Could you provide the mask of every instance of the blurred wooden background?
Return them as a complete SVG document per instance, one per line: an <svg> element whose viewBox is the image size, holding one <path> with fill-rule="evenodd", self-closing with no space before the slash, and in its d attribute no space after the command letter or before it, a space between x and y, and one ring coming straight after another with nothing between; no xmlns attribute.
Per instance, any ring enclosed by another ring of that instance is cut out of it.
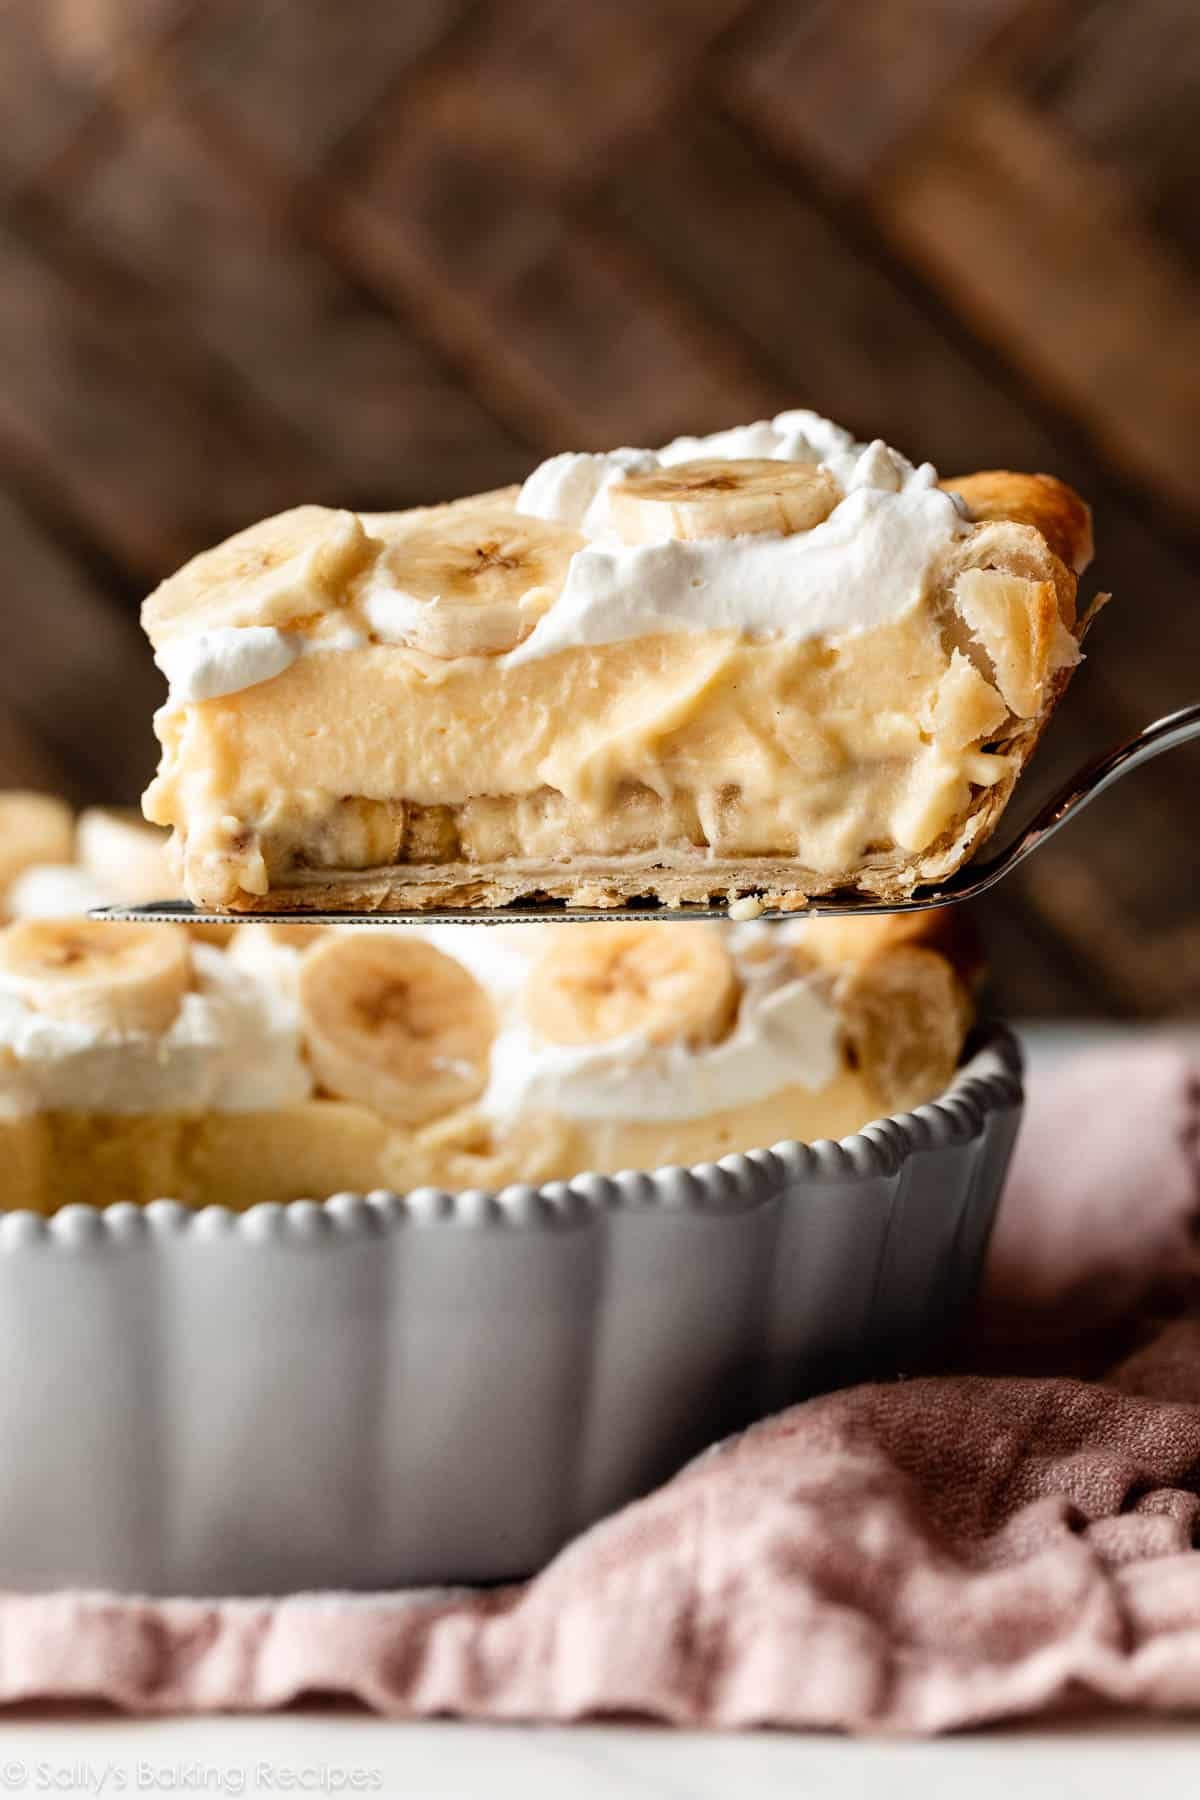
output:
<svg viewBox="0 0 1200 1800"><path fill-rule="evenodd" d="M0 6L0 524L6 568L0 627L0 782L38 782L81 797L134 797L154 762L148 719L161 689L135 625L140 595L180 559L255 517L305 499L389 508L512 481L549 450L649 443L806 404L954 471L997 465L1056 471L1079 485L1098 511L1098 581L1118 593L1041 763L1046 778L1166 709L1200 698L1200 210L1200 12L1190 0L258 0L8 0ZM1200 1011L1200 755L1169 758L1108 799L985 909L1003 1004L1023 1012L1170 1015Z"/></svg>

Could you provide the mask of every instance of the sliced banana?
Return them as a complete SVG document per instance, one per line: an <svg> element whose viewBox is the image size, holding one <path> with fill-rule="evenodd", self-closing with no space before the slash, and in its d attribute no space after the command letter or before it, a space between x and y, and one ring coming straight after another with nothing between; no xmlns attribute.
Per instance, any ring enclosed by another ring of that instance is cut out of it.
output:
<svg viewBox="0 0 1200 1800"><path fill-rule="evenodd" d="M585 543L582 535L560 524L516 513L511 498L487 495L437 509L380 520L386 544L364 598L363 610L372 629L383 641L403 643L438 658L504 653L523 641L560 593L572 555Z"/></svg>
<svg viewBox="0 0 1200 1800"><path fill-rule="evenodd" d="M117 904L138 905L175 897L179 886L167 860L168 832L148 824L136 810L94 807L83 810L77 823L77 855L84 870Z"/></svg>
<svg viewBox="0 0 1200 1800"><path fill-rule="evenodd" d="M677 464L659 471L628 476L608 489L611 515L623 541L634 546L673 539L696 539L766 533L790 534L811 529L829 515L842 496L833 474L820 466L769 459L704 459Z"/></svg>
<svg viewBox="0 0 1200 1800"><path fill-rule="evenodd" d="M276 948L286 948L297 952L310 949L319 941L329 935L327 926L302 922L271 922L253 926L252 935L256 940L261 937L263 941Z"/></svg>
<svg viewBox="0 0 1200 1800"><path fill-rule="evenodd" d="M368 933L333 935L306 952L299 970L298 992L309 1060L319 1085L338 1098L355 1100L405 1124L417 1125L477 1098L486 1084L496 1021L489 996L462 965L421 939Z"/></svg>
<svg viewBox="0 0 1200 1800"><path fill-rule="evenodd" d="M178 633L233 627L266 627L293 630L344 604L351 584L380 548L354 512L307 504L257 523L193 558L149 595L142 609L142 625L156 646Z"/></svg>
<svg viewBox="0 0 1200 1800"><path fill-rule="evenodd" d="M680 1042L697 1047L717 1041L729 1032L737 1012L739 988L735 965L716 931L698 924L674 928L653 924L604 924L586 932L582 927L560 935L532 971L524 993L525 1014L533 1030L545 1041L569 1046L602 1042L636 1034L654 1043Z"/></svg>
<svg viewBox="0 0 1200 1800"><path fill-rule="evenodd" d="M312 867L338 869L368 869L389 866L398 859L405 838L409 812L402 800L372 800L363 796L346 795L315 822L306 847L306 858Z"/></svg>
<svg viewBox="0 0 1200 1800"><path fill-rule="evenodd" d="M74 858L74 822L71 809L63 802L51 796L24 790L0 791L0 896L24 870L43 864L70 864Z"/></svg>
<svg viewBox="0 0 1200 1800"><path fill-rule="evenodd" d="M26 919L0 932L0 988L16 994L36 1012L105 1033L161 1035L173 1022L192 976L188 933L174 926L59 919Z"/></svg>

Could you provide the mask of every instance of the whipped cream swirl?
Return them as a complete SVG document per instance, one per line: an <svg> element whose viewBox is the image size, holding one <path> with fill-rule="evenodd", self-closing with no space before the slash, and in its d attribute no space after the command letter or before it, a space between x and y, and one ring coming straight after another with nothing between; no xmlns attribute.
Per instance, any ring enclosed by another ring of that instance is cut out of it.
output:
<svg viewBox="0 0 1200 1800"><path fill-rule="evenodd" d="M37 864L26 870L14 881L5 894L5 910L13 919L71 917L82 916L92 909L113 903L115 897L85 869L75 864Z"/></svg>
<svg viewBox="0 0 1200 1800"><path fill-rule="evenodd" d="M520 664L570 648L663 633L727 630L791 640L852 635L897 618L921 601L942 553L969 528L957 501L937 487L937 473L929 463L916 466L880 440L861 445L843 428L808 410L790 410L765 420L702 437L679 437L657 451L627 447L602 454L566 452L546 460L528 476L517 499L518 512L568 526L587 540L571 559L564 588L524 642L496 662ZM832 474L843 496L826 519L809 531L626 545L615 531L610 505L612 485L629 474L650 472L699 458L771 458L820 465ZM256 625L177 634L155 656L170 685L166 711L247 689L278 676L302 656L403 639L416 602L388 580L382 565L365 571L337 629L304 633Z"/></svg>
<svg viewBox="0 0 1200 1800"><path fill-rule="evenodd" d="M565 1046L541 1040L524 1020L511 1018L493 1046L490 1082L480 1105L497 1122L540 1110L579 1120L674 1121L701 1118L719 1110L749 1105L797 1084L816 1092L828 1085L840 1071L839 1017L822 975L794 974L794 964L779 956L764 964L742 965L743 990L734 1031L719 1043L694 1048L679 1042L656 1044L639 1034L578 1046Z"/></svg>
<svg viewBox="0 0 1200 1800"><path fill-rule="evenodd" d="M824 521L805 533L679 540L630 547L598 541L575 553L557 603L506 660L517 665L581 644L604 644L653 634L727 630L783 639L833 638L869 630L898 618L923 599L936 555L961 531L961 519L950 496L933 487L893 494L863 486L846 497Z"/></svg>
<svg viewBox="0 0 1200 1800"><path fill-rule="evenodd" d="M857 446L845 430L809 412L795 411L707 438L678 438L658 453L625 449L605 455L559 455L535 470L518 496L517 509L579 530L589 541L571 560L563 592L524 642L504 660L523 663L581 644L601 644L658 633L730 630L783 639L835 638L871 629L901 616L922 599L941 552L968 529L955 499L937 487L937 472L928 462L917 467L881 441ZM844 497L825 520L807 532L677 540L634 546L623 544L612 525L609 492L628 473L662 468L703 457L775 459L819 464L833 474Z"/></svg>
<svg viewBox="0 0 1200 1800"><path fill-rule="evenodd" d="M308 1099L313 1084L301 1054L299 1024L293 1002L266 981L254 981L219 949L201 944L193 947L194 985L183 997L178 1014L164 1034L117 1034L41 1014L0 985L0 1110L10 1114L60 1109L137 1115L166 1111L264 1112Z"/></svg>
<svg viewBox="0 0 1200 1800"><path fill-rule="evenodd" d="M154 661L170 684L166 711L252 688L282 673L302 656L362 648L370 641L366 632L349 626L317 636L265 626L220 627L173 638L155 651Z"/></svg>

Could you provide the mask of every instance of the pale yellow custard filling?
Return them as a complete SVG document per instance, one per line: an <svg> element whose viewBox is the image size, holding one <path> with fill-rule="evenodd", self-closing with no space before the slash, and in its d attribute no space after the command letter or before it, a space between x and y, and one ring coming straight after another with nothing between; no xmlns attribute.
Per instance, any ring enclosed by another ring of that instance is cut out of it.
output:
<svg viewBox="0 0 1200 1800"><path fill-rule="evenodd" d="M70 1204L147 1204L167 1195L195 1208L219 1203L241 1211L258 1204L385 1189L403 1193L426 1186L497 1189L512 1183L569 1179L583 1170L610 1174L626 1168L692 1164L788 1138L842 1137L886 1110L883 1099L865 1074L843 1071L818 1092L796 1084L749 1106L672 1122L570 1120L554 1115L528 1115L499 1129L472 1107L419 1130L398 1127L362 1105L323 1098L264 1113L105 1114L61 1110L0 1119L0 1154L5 1168L0 1207L48 1213Z"/></svg>
<svg viewBox="0 0 1200 1800"><path fill-rule="evenodd" d="M439 660L402 647L376 646L307 657L252 688L159 714L162 767L146 798L147 817L180 830L184 885L201 904L235 906L240 895L263 895L298 867L369 868L401 861L553 859L568 855L633 856L680 845L721 856L794 855L830 878L850 871L875 852L921 852L954 824L975 789L1000 781L1009 765L978 746L1010 716L998 692L947 640L932 605L921 604L896 622L840 639L754 642L732 631L649 637L573 649L523 664L486 656ZM451 808L455 816L430 823L404 809Z"/></svg>

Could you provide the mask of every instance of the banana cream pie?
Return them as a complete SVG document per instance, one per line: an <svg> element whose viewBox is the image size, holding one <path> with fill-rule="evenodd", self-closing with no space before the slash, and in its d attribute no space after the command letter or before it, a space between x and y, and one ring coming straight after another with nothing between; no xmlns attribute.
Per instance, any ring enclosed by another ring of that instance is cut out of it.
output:
<svg viewBox="0 0 1200 1800"><path fill-rule="evenodd" d="M892 900L951 873L990 833L1081 652L1075 586L1092 548L1088 508L1052 477L987 472L944 482L880 442L864 445L811 412L785 412L772 421L650 450L554 456L514 489L399 514L365 515L306 505L250 528L189 563L148 598L142 615L170 692L155 720L163 757L144 804L148 818L171 829L184 892L199 907L237 911L495 906L525 894L613 907L641 895L676 903L756 894L785 907L848 886Z"/></svg>
<svg viewBox="0 0 1200 1800"><path fill-rule="evenodd" d="M324 931L307 925L245 927L226 948L201 942L181 927L26 918L0 931L0 1206L49 1212L66 1203L147 1202L158 1197L239 1207L348 1190L485 1187L706 1160L784 1139L844 1136L880 1114L910 1108L943 1090L958 1060L972 1014L973 953L941 921L924 914L901 920L717 926L622 923L543 928Z"/></svg>

